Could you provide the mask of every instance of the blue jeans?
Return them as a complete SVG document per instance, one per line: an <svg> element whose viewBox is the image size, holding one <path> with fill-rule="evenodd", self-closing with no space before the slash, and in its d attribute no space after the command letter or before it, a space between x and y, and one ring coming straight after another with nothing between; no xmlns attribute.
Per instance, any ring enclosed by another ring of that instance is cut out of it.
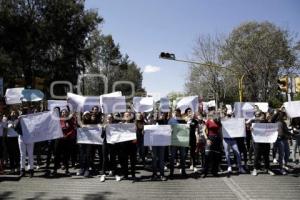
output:
<svg viewBox="0 0 300 200"><path fill-rule="evenodd" d="M279 164L281 168L283 165L283 158L286 164L287 163L288 163L289 158L290 154L290 151L288 141L287 139L277 138L276 142L274 143L276 144L278 148L279 158Z"/></svg>
<svg viewBox="0 0 300 200"><path fill-rule="evenodd" d="M237 163L240 170L241 166L241 159L239 150L237 144L236 140L233 138L224 138L223 141L223 143L225 154L228 167L231 167L230 153L230 149L232 149L237 159Z"/></svg>
<svg viewBox="0 0 300 200"><path fill-rule="evenodd" d="M157 167L159 167L160 175L163 176L164 176L164 159L165 147L163 146L152 146L152 160L153 170L153 174L155 174L156 176L157 171Z"/></svg>
<svg viewBox="0 0 300 200"><path fill-rule="evenodd" d="M293 155L293 160L296 161L297 153L297 148L298 150L299 155L300 153L300 134L294 136L295 138L295 140L293 140L293 153L292 157Z"/></svg>

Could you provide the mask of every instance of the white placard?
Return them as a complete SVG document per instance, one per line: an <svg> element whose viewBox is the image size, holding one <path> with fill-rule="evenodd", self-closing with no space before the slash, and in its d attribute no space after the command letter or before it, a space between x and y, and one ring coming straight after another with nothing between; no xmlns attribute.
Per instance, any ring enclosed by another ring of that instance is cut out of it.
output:
<svg viewBox="0 0 300 200"><path fill-rule="evenodd" d="M133 107L135 112L149 112L153 111L154 103L153 97L134 97L133 100Z"/></svg>
<svg viewBox="0 0 300 200"><path fill-rule="evenodd" d="M210 100L212 101L207 102L207 106L210 108L211 107L216 107L216 103L215 100Z"/></svg>
<svg viewBox="0 0 300 200"><path fill-rule="evenodd" d="M300 101L291 101L289 102L285 102L284 105L286 112L288 116L288 117L293 118L300 117Z"/></svg>
<svg viewBox="0 0 300 200"><path fill-rule="evenodd" d="M259 110L261 110L261 111L266 113L267 111L268 113L269 108L269 104L266 102L255 102L254 105L258 106Z"/></svg>
<svg viewBox="0 0 300 200"><path fill-rule="evenodd" d="M96 144L100 145L103 144L103 138L101 138L102 131L102 127L96 126L94 127L87 127L77 128L77 143L80 144Z"/></svg>
<svg viewBox="0 0 300 200"><path fill-rule="evenodd" d="M42 91L35 89L24 89L21 93L20 101L21 100L23 102L35 102L43 100L44 96L44 93Z"/></svg>
<svg viewBox="0 0 300 200"><path fill-rule="evenodd" d="M121 123L117 124L109 124L106 128L106 132L107 142L112 144L117 143L128 141L136 140L136 128L135 124L131 123L126 124L124 123Z"/></svg>
<svg viewBox="0 0 300 200"><path fill-rule="evenodd" d="M121 97L122 96L122 92L118 91L117 92L109 93L101 95L100 96L100 105L104 104L102 102L102 97Z"/></svg>
<svg viewBox="0 0 300 200"><path fill-rule="evenodd" d="M86 98L83 96L71 93L67 93L67 101L70 106L71 106L70 110L77 112L81 112L83 108L84 103Z"/></svg>
<svg viewBox="0 0 300 200"><path fill-rule="evenodd" d="M198 96L188 96L190 97L185 97L180 100L177 104L176 108L179 108L181 111L181 113L184 113L187 108L191 108L192 112L198 112L199 104Z"/></svg>
<svg viewBox="0 0 300 200"><path fill-rule="evenodd" d="M48 100L48 109L49 111L53 111L54 109L54 108L58 107L61 109L59 110L67 109L67 106L68 104L66 100Z"/></svg>
<svg viewBox="0 0 300 200"><path fill-rule="evenodd" d="M170 146L171 144L171 136L172 130L170 125L145 125L144 128L144 146Z"/></svg>
<svg viewBox="0 0 300 200"><path fill-rule="evenodd" d="M96 106L100 109L98 110L101 110L100 101L100 96L85 96L85 98L82 111L84 112L87 111L91 111L94 106Z"/></svg>
<svg viewBox="0 0 300 200"><path fill-rule="evenodd" d="M208 106L207 102L202 101L204 102L202 102L202 106L203 112L204 110L207 114L208 110Z"/></svg>
<svg viewBox="0 0 300 200"><path fill-rule="evenodd" d="M164 97L160 99L160 111L163 112L169 112L170 110L170 106L169 99L166 97Z"/></svg>
<svg viewBox="0 0 300 200"><path fill-rule="evenodd" d="M253 103L247 102L235 102L234 105L234 114L236 118L241 118L250 119L254 117L254 107Z"/></svg>
<svg viewBox="0 0 300 200"><path fill-rule="evenodd" d="M266 102L235 102L234 107L234 111L235 117L242 118L244 118L249 119L254 118L254 114L255 110L254 107L255 105L258 106L259 110L260 110L263 112L268 112L269 106L270 105Z"/></svg>
<svg viewBox="0 0 300 200"><path fill-rule="evenodd" d="M102 109L103 113L107 114L111 113L115 113L126 112L126 103L125 96L113 97L106 97L106 96L101 98L102 100Z"/></svg>
<svg viewBox="0 0 300 200"><path fill-rule="evenodd" d="M55 139L63 137L63 134L60 122L57 118L53 117L51 111L46 111L48 112L43 112L26 115L21 116L22 136L24 142L27 143L31 143L49 140Z"/></svg>
<svg viewBox="0 0 300 200"><path fill-rule="evenodd" d="M6 104L11 105L15 104L19 104L23 103L21 101L22 91L25 89L23 88L8 88L7 90L6 88L5 98Z"/></svg>
<svg viewBox="0 0 300 200"><path fill-rule="evenodd" d="M227 112L226 114L232 114L232 106L230 104L226 104Z"/></svg>
<svg viewBox="0 0 300 200"><path fill-rule="evenodd" d="M259 143L273 143L277 140L278 134L278 124L276 123L256 123L252 124L252 135L254 142Z"/></svg>
<svg viewBox="0 0 300 200"><path fill-rule="evenodd" d="M245 119L243 118L229 118L231 119L226 119L221 121L222 125L222 133L224 138L229 138L244 137L246 136L245 127Z"/></svg>

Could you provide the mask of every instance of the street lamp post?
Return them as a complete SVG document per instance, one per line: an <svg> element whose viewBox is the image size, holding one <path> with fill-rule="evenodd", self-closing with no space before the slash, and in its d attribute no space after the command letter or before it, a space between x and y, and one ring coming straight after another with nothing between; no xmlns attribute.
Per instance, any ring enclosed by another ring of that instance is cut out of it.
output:
<svg viewBox="0 0 300 200"><path fill-rule="evenodd" d="M175 54L171 53L163 52L161 52L159 58L164 59L171 60L175 61L188 63L193 64L197 64L202 65L208 67L217 67L219 68L228 70L235 74L239 76L238 79L238 83L239 97L239 101L242 102L243 98L243 80L246 74L246 72L240 76L237 72L231 69L224 67L220 66L222 65L212 64L202 63L194 61L190 61L184 60L176 59Z"/></svg>

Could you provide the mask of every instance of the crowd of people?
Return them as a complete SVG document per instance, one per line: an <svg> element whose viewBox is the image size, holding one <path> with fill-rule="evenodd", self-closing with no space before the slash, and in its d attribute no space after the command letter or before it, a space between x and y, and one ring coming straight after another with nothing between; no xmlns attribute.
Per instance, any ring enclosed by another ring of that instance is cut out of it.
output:
<svg viewBox="0 0 300 200"><path fill-rule="evenodd" d="M3 134L0 138L0 173L18 174L22 177L28 173L30 178L34 176L34 171L40 171L42 166L46 176L57 177L63 168L66 176L76 175L70 173L70 167L77 168L76 176L90 177L99 175L102 182L109 177L114 177L117 181L129 179L136 182L136 166L140 165L145 169L150 162L152 173L151 180L159 180L164 181L174 178L175 168L179 166L180 176L187 177L186 167L194 173L200 174L204 178L210 174L218 177L221 170L228 175L235 173L258 175L264 165L264 172L274 176L274 171L270 166L271 161L276 165L280 174L285 175L289 172L289 162L298 162L300 141L300 118L288 119L284 108L275 109L271 112L264 113L256 106L253 119L245 120L246 128L246 137L232 138L222 138L222 119L235 117L224 108L217 110L211 107L208 113L193 113L191 108L184 110L176 109L172 112L166 113L155 112L149 113L138 113L132 112L103 114L96 105L90 110L79 114L70 112L69 108L63 109L57 107L52 111L55 116L59 117L63 134L63 138L42 142L32 143L24 142L22 138L22 130L19 116L39 112L39 108L30 106L24 106L19 110L11 109L6 113L0 113L0 120ZM105 128L100 134L104 141L102 145L86 144L77 144L76 131L77 127L85 127L96 125L106 126L115 123L134 123L136 127L136 140L129 141L112 144L107 143ZM144 146L144 126L155 124L162 125L189 124L189 147L165 146L154 146L150 147ZM274 144L266 143L255 143L251 134L251 123L278 123L278 138ZM226 161L227 169L220 167L223 157ZM28 163L28 171L26 171L26 163ZM292 149L292 157L290 154Z"/></svg>

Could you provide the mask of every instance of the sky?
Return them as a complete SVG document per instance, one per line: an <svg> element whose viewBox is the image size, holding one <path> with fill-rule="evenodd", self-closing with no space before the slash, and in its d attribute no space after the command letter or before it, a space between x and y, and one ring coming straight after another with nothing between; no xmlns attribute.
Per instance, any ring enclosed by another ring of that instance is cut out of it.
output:
<svg viewBox="0 0 300 200"><path fill-rule="evenodd" d="M111 34L120 47L123 54L128 54L129 58L137 64L143 71L143 85L148 93L157 96L164 96L171 92L184 92L184 84L187 78L188 72L188 64L169 60L159 59L160 52L170 52L175 54L177 59L186 59L191 58L196 39L201 35L209 35L223 34L228 35L231 31L242 23L249 21L269 21L282 28L287 29L296 34L299 41L300 27L300 0L182 0L86 0L86 9L96 9L100 16L104 17L104 22L100 27L104 34Z"/></svg>

